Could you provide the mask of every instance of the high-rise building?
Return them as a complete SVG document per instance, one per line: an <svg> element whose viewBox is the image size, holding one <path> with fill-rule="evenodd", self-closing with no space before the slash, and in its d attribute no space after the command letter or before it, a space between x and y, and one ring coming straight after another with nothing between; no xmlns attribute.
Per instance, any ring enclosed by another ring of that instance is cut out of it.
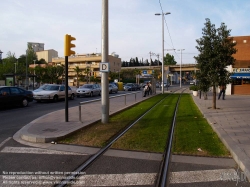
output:
<svg viewBox="0 0 250 187"><path fill-rule="evenodd" d="M44 51L44 43L38 43L32 42L28 42L29 45L30 43L32 47L34 51L35 52Z"/></svg>

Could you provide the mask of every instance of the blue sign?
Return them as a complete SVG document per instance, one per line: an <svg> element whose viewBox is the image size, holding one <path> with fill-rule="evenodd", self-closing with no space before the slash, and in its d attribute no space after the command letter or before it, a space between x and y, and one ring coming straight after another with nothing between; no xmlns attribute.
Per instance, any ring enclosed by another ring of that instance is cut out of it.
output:
<svg viewBox="0 0 250 187"><path fill-rule="evenodd" d="M147 74L147 70L143 70L143 74Z"/></svg>

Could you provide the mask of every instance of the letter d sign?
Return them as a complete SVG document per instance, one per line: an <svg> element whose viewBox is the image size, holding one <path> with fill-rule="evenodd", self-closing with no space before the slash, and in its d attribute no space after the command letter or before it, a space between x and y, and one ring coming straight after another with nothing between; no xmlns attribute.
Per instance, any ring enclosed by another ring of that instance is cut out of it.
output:
<svg viewBox="0 0 250 187"><path fill-rule="evenodd" d="M101 62L100 65L100 72L109 72L109 63L107 62Z"/></svg>

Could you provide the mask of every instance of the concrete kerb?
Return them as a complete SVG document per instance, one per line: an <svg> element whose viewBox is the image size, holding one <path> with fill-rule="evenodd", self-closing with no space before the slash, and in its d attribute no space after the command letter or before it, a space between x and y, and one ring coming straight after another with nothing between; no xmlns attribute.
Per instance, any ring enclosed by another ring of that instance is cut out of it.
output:
<svg viewBox="0 0 250 187"><path fill-rule="evenodd" d="M68 125L72 124L73 125L78 125L71 129L63 132L63 131L55 136L47 136L47 137L40 135L35 134L35 135L30 133L29 130L33 125L35 125L39 124L39 120L43 120L42 119L59 112L62 111L64 111L64 109L61 110L49 113L34 120L25 126L14 135L13 138L16 138L14 139L19 142L21 141L18 139L24 140L20 142L24 143L24 141L26 141L32 143L49 143L53 141L57 141L66 137L82 129L87 126L97 122L101 120L99 119L95 120L97 119L91 120L88 124L84 124L79 121L70 122L61 122L63 121L57 122L61 124L64 123ZM120 109L116 111L111 113L110 116L114 115L122 111L132 107L137 104L152 97L153 96L158 95L156 94L149 97L143 98L139 101L134 102L133 104L127 105ZM71 108L78 108L78 106L74 107ZM41 122L40 125L42 124Z"/></svg>
<svg viewBox="0 0 250 187"><path fill-rule="evenodd" d="M212 128L217 134L220 139L227 148L231 154L233 158L248 179L249 183L250 181L250 172L248 168L250 168L250 163L248 163L249 159L247 156L242 154L242 151L240 147L228 136L226 132L216 125L211 119L209 114L204 114L203 110L202 109L200 105L195 102L194 96L193 95L193 100L196 105L199 109L202 114L203 114L204 118L206 118L208 122Z"/></svg>

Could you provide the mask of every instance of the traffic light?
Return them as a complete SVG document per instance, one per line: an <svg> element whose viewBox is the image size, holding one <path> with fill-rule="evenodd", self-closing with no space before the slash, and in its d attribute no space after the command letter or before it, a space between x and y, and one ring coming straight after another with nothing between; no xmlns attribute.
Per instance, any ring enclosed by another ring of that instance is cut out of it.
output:
<svg viewBox="0 0 250 187"><path fill-rule="evenodd" d="M75 47L75 44L70 43L74 40L76 40L76 38L75 38L70 35L66 34L65 37L64 52L65 55L63 56L72 56L70 55L75 54L75 51L71 50L72 47Z"/></svg>

